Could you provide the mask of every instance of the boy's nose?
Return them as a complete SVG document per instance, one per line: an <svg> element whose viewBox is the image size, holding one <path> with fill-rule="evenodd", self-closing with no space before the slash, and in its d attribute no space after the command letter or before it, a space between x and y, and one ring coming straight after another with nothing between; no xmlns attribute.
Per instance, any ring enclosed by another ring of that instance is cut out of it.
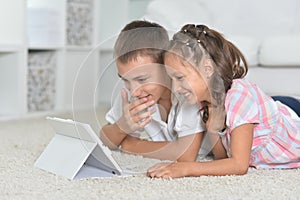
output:
<svg viewBox="0 0 300 200"><path fill-rule="evenodd" d="M137 87L138 86L134 87L131 87L130 89L130 93L131 97L137 97L138 98L141 94L141 86Z"/></svg>

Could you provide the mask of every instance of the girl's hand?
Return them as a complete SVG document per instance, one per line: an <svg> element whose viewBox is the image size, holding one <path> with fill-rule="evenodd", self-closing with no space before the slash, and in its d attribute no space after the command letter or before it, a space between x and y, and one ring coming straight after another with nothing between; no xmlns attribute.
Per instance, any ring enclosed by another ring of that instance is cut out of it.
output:
<svg viewBox="0 0 300 200"><path fill-rule="evenodd" d="M148 169L147 173L147 177L148 176L152 178L177 178L187 176L189 176L188 171L189 173L189 165L192 163L188 162L174 162L170 163L160 163L155 165Z"/></svg>
<svg viewBox="0 0 300 200"><path fill-rule="evenodd" d="M146 98L137 99L137 100L133 102L129 102L128 99L127 93L125 89L122 89L121 93L122 95L122 109L123 113L122 117L116 122L121 130L128 134L140 129L147 125L151 120L151 116L155 111L155 107L150 110L148 108L156 103L152 100L149 101L149 99L145 97Z"/></svg>

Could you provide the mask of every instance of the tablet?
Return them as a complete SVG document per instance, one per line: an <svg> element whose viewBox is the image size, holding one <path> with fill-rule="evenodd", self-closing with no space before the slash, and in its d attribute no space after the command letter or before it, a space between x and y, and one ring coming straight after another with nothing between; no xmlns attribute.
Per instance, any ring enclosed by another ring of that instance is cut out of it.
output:
<svg viewBox="0 0 300 200"><path fill-rule="evenodd" d="M85 169L88 169L93 172L93 176L97 176L99 177L106 176L123 175L124 173L115 159L113 158L111 150L103 144L99 137L93 130L89 124L77 122L69 119L63 119L54 117L47 117L47 119L55 131L55 135L35 163L36 168L37 167L53 173L62 175L73 180L80 172L80 178L87 177L92 174L85 173Z"/></svg>

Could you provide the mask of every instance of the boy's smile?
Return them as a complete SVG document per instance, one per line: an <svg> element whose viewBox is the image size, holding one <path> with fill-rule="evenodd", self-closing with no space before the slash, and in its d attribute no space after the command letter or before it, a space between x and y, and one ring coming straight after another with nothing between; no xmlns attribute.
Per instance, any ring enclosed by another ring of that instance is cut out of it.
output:
<svg viewBox="0 0 300 200"><path fill-rule="evenodd" d="M136 98L142 98L146 97L150 100L154 100L156 102L162 97L166 89L170 89L170 80L166 72L164 67L157 63L153 63L153 61L150 57L146 56L138 56L137 59L128 62L124 64L118 61L117 62L118 73L120 77L125 83L125 87L129 90L131 97Z"/></svg>

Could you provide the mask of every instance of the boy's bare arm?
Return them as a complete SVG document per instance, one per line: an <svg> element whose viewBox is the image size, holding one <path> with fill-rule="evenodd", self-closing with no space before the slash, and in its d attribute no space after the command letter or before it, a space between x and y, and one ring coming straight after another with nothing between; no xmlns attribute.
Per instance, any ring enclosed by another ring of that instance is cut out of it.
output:
<svg viewBox="0 0 300 200"><path fill-rule="evenodd" d="M125 138L121 144L123 151L128 153L135 154L144 155L142 156L148 157L165 160L189 161L195 161L197 157L201 143L203 135L202 133L197 133L195 134L178 138L178 140L173 142L164 141L158 142L143 140L129 136Z"/></svg>
<svg viewBox="0 0 300 200"><path fill-rule="evenodd" d="M113 124L108 124L103 127L100 133L100 138L105 145L107 146L111 149L117 149L127 135L123 130L119 128L119 126L115 123Z"/></svg>

